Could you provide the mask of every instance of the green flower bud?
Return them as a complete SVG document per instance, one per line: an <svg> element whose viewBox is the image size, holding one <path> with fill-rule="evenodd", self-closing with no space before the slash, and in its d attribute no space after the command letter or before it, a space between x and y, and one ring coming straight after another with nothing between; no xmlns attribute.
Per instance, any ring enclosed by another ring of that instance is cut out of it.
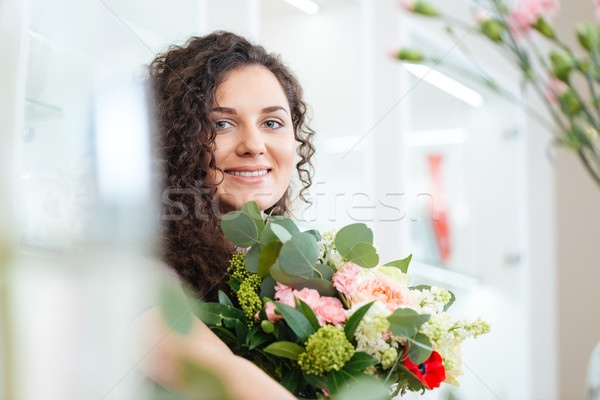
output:
<svg viewBox="0 0 600 400"><path fill-rule="evenodd" d="M586 22L581 22L576 25L576 30L577 38L581 46L588 51L592 51L598 44L598 32L595 26L590 23Z"/></svg>
<svg viewBox="0 0 600 400"><path fill-rule="evenodd" d="M436 9L428 3L418 0L414 3L412 10L415 13L421 14L427 16L437 16L439 15Z"/></svg>
<svg viewBox="0 0 600 400"><path fill-rule="evenodd" d="M541 16L540 16L537 21L532 27L546 37L552 40L556 38L556 32L554 28Z"/></svg>
<svg viewBox="0 0 600 400"><path fill-rule="evenodd" d="M498 42L502 42L502 35L504 28L502 24L498 20L491 18L481 21L480 25L482 33L492 40Z"/></svg>
<svg viewBox="0 0 600 400"><path fill-rule="evenodd" d="M263 320L261 323L261 327L263 331L264 332L268 334L272 333L274 330L274 324L267 320Z"/></svg>
<svg viewBox="0 0 600 400"><path fill-rule="evenodd" d="M574 67L574 62L572 58L569 53L562 49L553 49L550 53L550 62L551 60L553 74L559 79L567 83L569 79L569 74Z"/></svg>
<svg viewBox="0 0 600 400"><path fill-rule="evenodd" d="M299 354L298 363L302 370L315 375L321 375L332 370L338 371L351 359L354 354L354 347L347 339L343 329L337 327L332 325L325 325L309 337L306 346L306 352Z"/></svg>
<svg viewBox="0 0 600 400"><path fill-rule="evenodd" d="M560 97L566 109L571 115L575 115L582 111L582 105L578 98L577 98L576 94L572 88L568 88Z"/></svg>
<svg viewBox="0 0 600 400"><path fill-rule="evenodd" d="M424 56L418 51L413 49L402 48L404 49L400 49L396 55L396 59L403 61L419 62L423 60L424 60Z"/></svg>

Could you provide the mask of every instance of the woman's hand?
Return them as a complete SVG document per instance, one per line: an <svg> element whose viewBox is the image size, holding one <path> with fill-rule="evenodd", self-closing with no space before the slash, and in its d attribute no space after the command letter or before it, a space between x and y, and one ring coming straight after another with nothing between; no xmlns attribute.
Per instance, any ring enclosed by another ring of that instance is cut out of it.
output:
<svg viewBox="0 0 600 400"><path fill-rule="evenodd" d="M137 337L143 339L143 343L139 348L140 369L152 379L161 385L175 392L186 393L186 385L181 378L180 361L185 358L209 369L221 378L230 395L233 400L279 400L296 399L286 389L248 360L237 356L205 325L195 317L192 328L187 335L183 336L168 328L163 319L159 308L155 307L141 314L135 322Z"/></svg>

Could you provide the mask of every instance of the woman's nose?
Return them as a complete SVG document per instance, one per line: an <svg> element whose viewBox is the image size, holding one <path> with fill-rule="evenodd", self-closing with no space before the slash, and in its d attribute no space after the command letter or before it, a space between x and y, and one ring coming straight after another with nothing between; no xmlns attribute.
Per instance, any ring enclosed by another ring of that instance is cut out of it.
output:
<svg viewBox="0 0 600 400"><path fill-rule="evenodd" d="M251 127L245 127L237 132L238 134L238 145L236 151L239 156L263 156L266 150L265 143L265 137L263 133L256 127L249 126Z"/></svg>

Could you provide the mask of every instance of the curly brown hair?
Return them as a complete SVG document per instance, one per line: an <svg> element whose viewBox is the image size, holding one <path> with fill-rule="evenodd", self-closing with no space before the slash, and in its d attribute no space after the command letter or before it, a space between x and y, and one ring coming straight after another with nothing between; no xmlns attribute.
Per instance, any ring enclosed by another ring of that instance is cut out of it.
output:
<svg viewBox="0 0 600 400"><path fill-rule="evenodd" d="M216 193L216 185L210 183L207 177L210 170L218 170L214 156L216 131L211 115L217 87L237 68L255 65L263 66L276 76L289 103L299 159L296 166L301 185L300 198L305 201L304 193L310 185L313 172L311 160L315 150L311 142L314 132L306 123L307 108L302 97L302 89L294 76L276 55L270 54L262 47L251 43L243 37L229 32L218 31L202 37L191 37L184 46L172 46L164 53L157 56L149 66L149 81L153 94L157 128L156 141L157 156L162 162L163 185L162 189L162 230L161 259L177 271L180 277L196 291L198 296L211 302L216 299L218 289L225 289L224 276L235 248L224 236L220 227L222 212ZM266 211L285 216L289 211L291 192L289 187L282 198Z"/></svg>

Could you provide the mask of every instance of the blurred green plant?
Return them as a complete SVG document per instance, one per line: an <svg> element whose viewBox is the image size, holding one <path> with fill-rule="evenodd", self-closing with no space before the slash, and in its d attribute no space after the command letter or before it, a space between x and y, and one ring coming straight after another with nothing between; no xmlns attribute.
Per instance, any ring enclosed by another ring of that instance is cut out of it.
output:
<svg viewBox="0 0 600 400"><path fill-rule="evenodd" d="M574 29L580 48L575 50L562 41L549 19L559 10L557 0L523 0L513 10L500 0L475 0L473 10L474 24L459 20L442 12L432 4L419 0L400 0L402 7L412 13L427 18L435 18L446 25L446 31L455 41L457 46L476 67L478 78L496 91L515 99L482 66L477 57L461 40L471 32L476 32L489 40L490 44L515 64L522 75L522 88L530 86L544 103L552 119L553 124L545 124L553 130L554 144L565 147L575 152L594 181L600 186L600 151L599 147L600 117L600 26L589 22L579 22ZM436 66L444 61L423 54L419 49L402 48L393 55L402 62L421 63ZM547 41L551 48L546 55L539 50L539 39ZM533 109L527 109L531 116L539 120L539 116Z"/></svg>

